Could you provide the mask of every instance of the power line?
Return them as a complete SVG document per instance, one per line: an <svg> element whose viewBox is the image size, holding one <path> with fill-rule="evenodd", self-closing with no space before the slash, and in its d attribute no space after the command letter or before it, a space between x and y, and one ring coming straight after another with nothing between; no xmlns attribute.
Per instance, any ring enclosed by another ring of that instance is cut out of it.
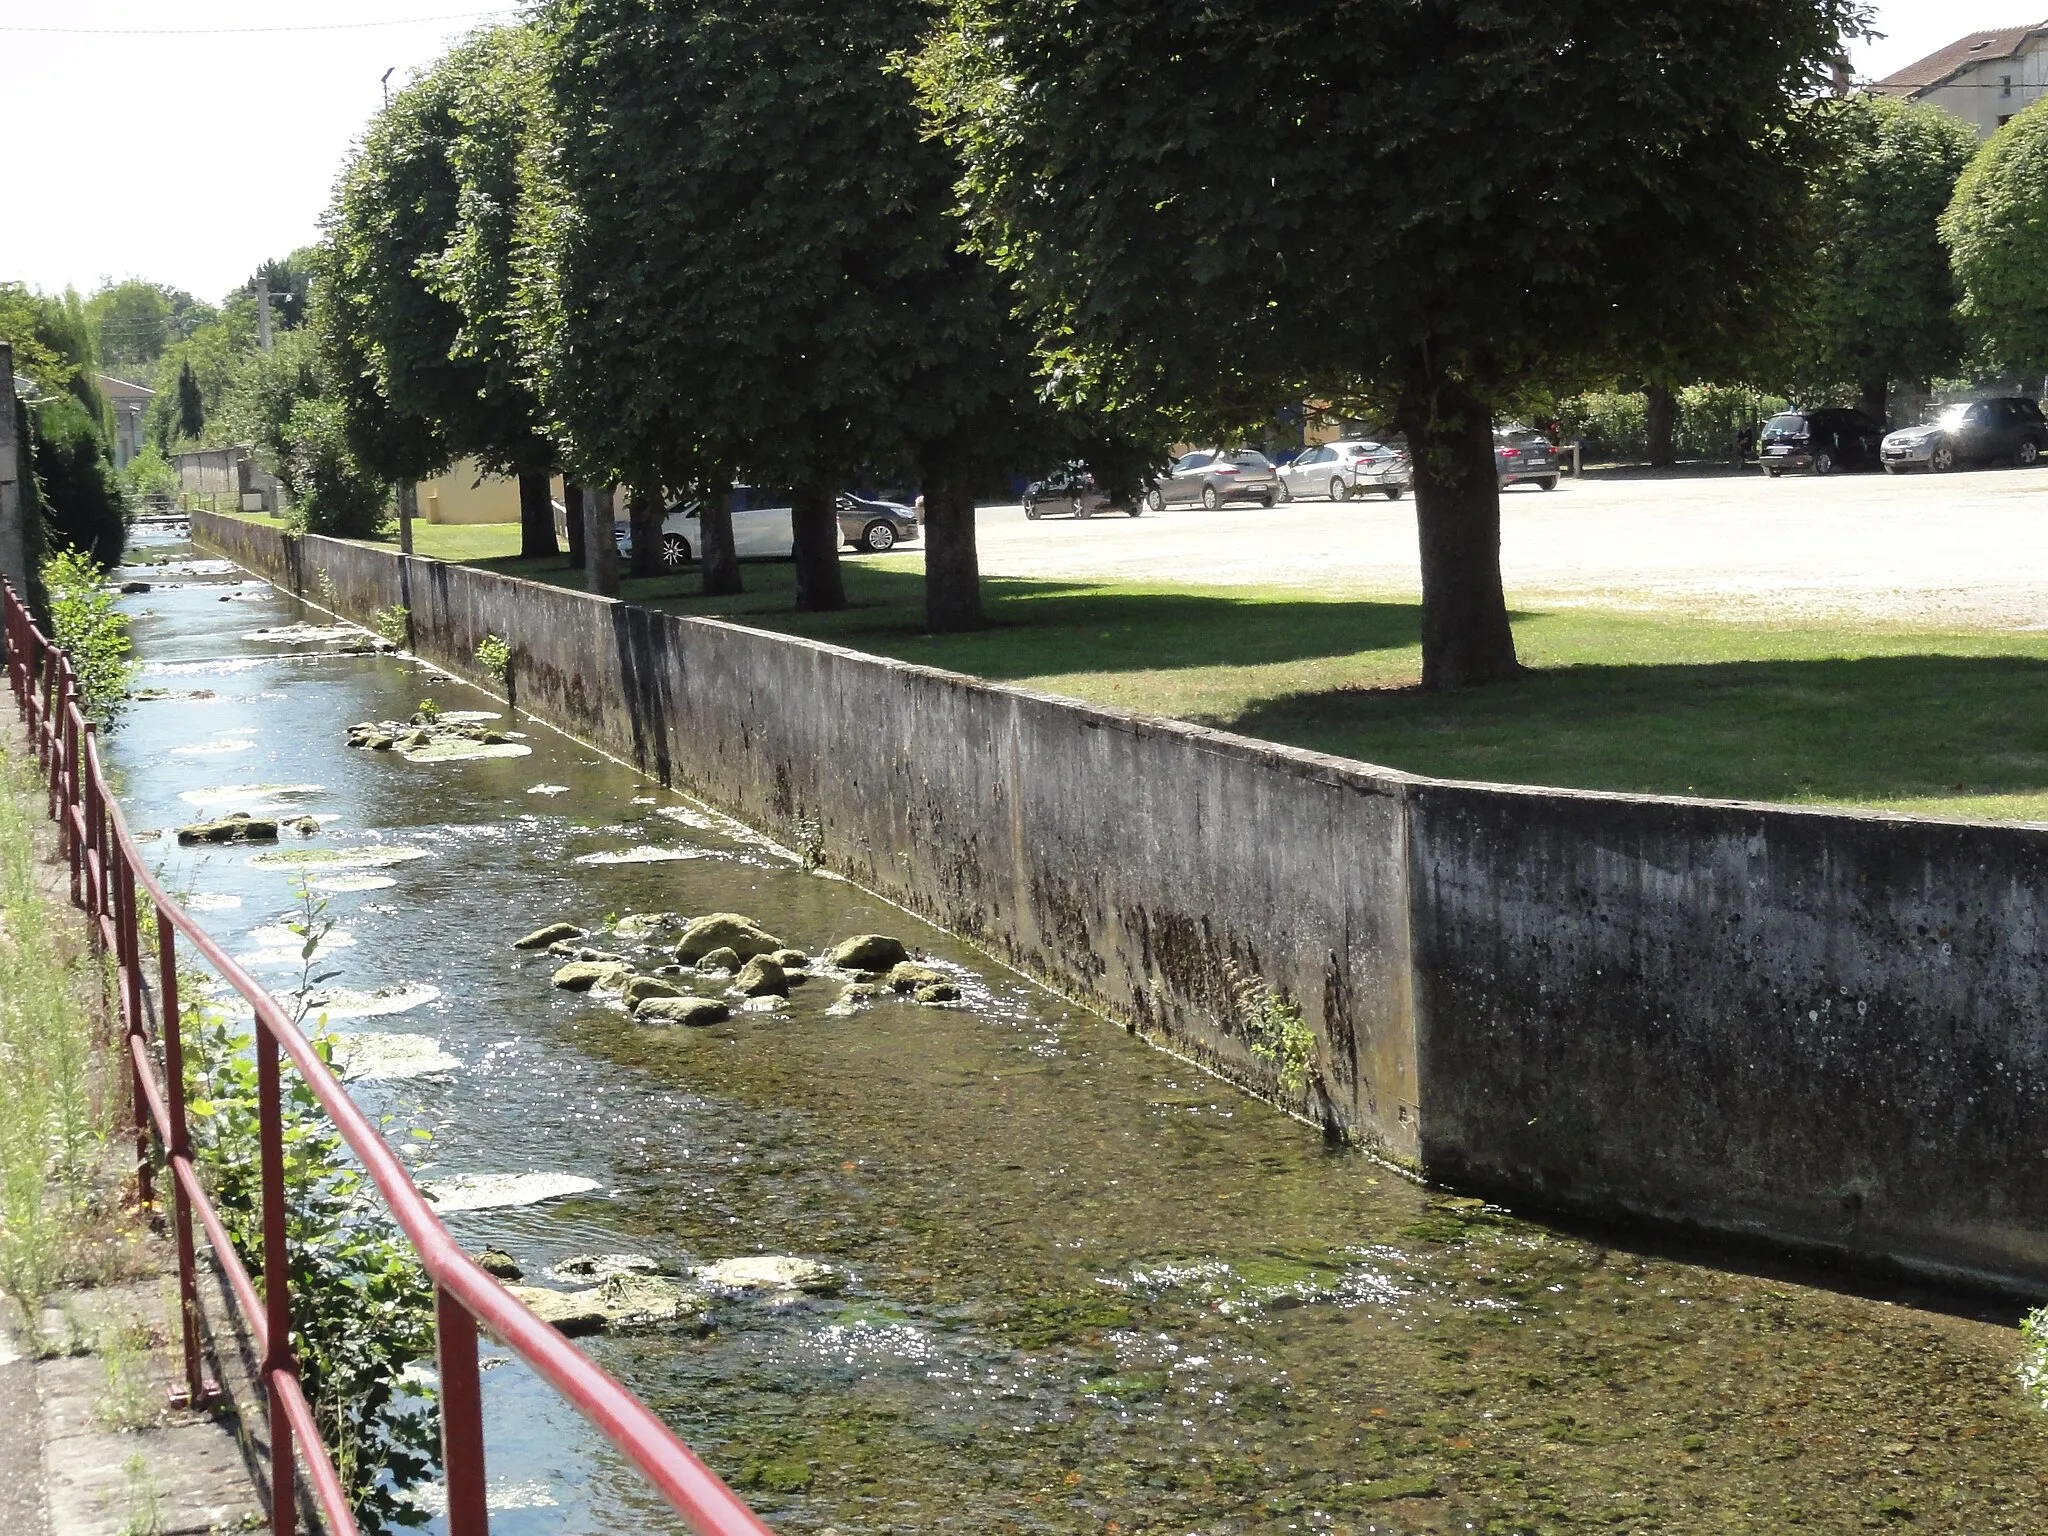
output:
<svg viewBox="0 0 2048 1536"><path fill-rule="evenodd" d="M177 29L37 27L33 26L0 26L0 33L82 36L199 37L263 34L308 33L387 28L476 19L509 14L506 9L389 20L292 26L268 26Z"/></svg>

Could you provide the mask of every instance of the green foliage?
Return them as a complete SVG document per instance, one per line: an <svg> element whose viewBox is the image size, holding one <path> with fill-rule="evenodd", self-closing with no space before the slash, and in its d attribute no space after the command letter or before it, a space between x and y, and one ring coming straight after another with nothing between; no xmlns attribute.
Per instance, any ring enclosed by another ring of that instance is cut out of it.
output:
<svg viewBox="0 0 2048 1536"><path fill-rule="evenodd" d="M272 258L262 263L254 274L229 297L254 300L259 281L267 281L273 333L297 329L307 322L314 280L321 262L317 247L303 247L280 259Z"/></svg>
<svg viewBox="0 0 2048 1536"><path fill-rule="evenodd" d="M2048 1411L2048 1307L2031 1311L2021 1320L2020 1331L2022 1348L2017 1370L2023 1392L2044 1409Z"/></svg>
<svg viewBox="0 0 2048 1536"><path fill-rule="evenodd" d="M195 441L200 438L204 430L206 416L205 403L189 359L180 361L176 385L177 432L180 436Z"/></svg>
<svg viewBox="0 0 2048 1536"><path fill-rule="evenodd" d="M1254 1059L1276 1069L1279 1088L1291 1098L1303 1094L1315 1076L1315 1036L1304 1019L1301 1009L1283 994L1265 987L1256 976L1227 961L1224 978L1230 994L1236 1019Z"/></svg>
<svg viewBox="0 0 2048 1536"><path fill-rule="evenodd" d="M419 723L431 724L439 720L441 713L439 704L430 698L421 699L414 713L414 720Z"/></svg>
<svg viewBox="0 0 2048 1536"><path fill-rule="evenodd" d="M152 495L175 496L180 488L178 473L154 443L146 443L120 473L131 503Z"/></svg>
<svg viewBox="0 0 2048 1536"><path fill-rule="evenodd" d="M1961 297L1957 313L1983 364L1994 369L2033 375L2048 370L2048 292L2040 278L2048 266L2048 182L2040 171L2048 161L2048 104L2038 103L2017 115L1982 146L1957 183L1953 199L1940 224L1941 239L1948 247Z"/></svg>
<svg viewBox="0 0 2048 1536"><path fill-rule="evenodd" d="M1785 397L1767 394L1742 386L1695 385L1676 391L1678 418L1672 441L1677 459L1726 459L1733 436L1758 416L1765 417L1787 407ZM1587 441L1589 461L1604 460L1641 461L1648 456L1646 401L1641 391L1592 391L1557 402L1554 409L1565 444L1581 438Z"/></svg>
<svg viewBox="0 0 2048 1536"><path fill-rule="evenodd" d="M133 673L127 616L119 612L106 584L106 573L86 552L66 549L54 554L42 565L42 577L48 596L54 642L68 653L85 714L103 730L112 728L122 713Z"/></svg>
<svg viewBox="0 0 2048 1536"><path fill-rule="evenodd" d="M477 661L502 687L506 683L511 660L511 651L505 639L493 634L485 637L476 647L475 654Z"/></svg>
<svg viewBox="0 0 2048 1536"><path fill-rule="evenodd" d="M403 647L408 643L410 631L410 616L408 608L400 603L373 613L372 624L379 636L394 647Z"/></svg>
<svg viewBox="0 0 2048 1536"><path fill-rule="evenodd" d="M431 1397L404 1375L409 1364L431 1358L434 1342L432 1285L303 1079L286 1068L283 1095L287 1220L294 1348L318 1424L365 1530L424 1524L425 1516L403 1495L432 1476L438 1461L438 1423ZM187 1002L184 1014L188 1097L196 1153L236 1250L253 1271L262 1264L257 1084L252 1039L211 1008ZM323 905L303 896L301 913L288 925L300 936L308 974L327 924ZM331 1060L331 1042L315 1038L322 1061ZM197 985L182 989L187 999L200 995Z"/></svg>
<svg viewBox="0 0 2048 1536"><path fill-rule="evenodd" d="M1829 105L1839 151L1816 174L1814 193L1820 247L1811 270L1813 293L1795 372L1810 383L1856 383L1874 404L1891 380L1920 381L1955 369L1965 342L1954 313L1956 286L1938 228L1961 174L1978 149L1971 127L1939 107L1905 103L1889 97L1863 94Z"/></svg>
<svg viewBox="0 0 2048 1536"><path fill-rule="evenodd" d="M101 365L110 373L132 375L145 374L171 343L185 335L212 312L184 291L141 280L132 279L105 285L84 301L84 311Z"/></svg>
<svg viewBox="0 0 2048 1536"><path fill-rule="evenodd" d="M289 521L293 531L342 537L365 538L378 536L389 524L387 483L365 471L352 454L343 406L329 397L298 399L282 431L289 450L279 471L293 498Z"/></svg>
<svg viewBox="0 0 2048 1536"><path fill-rule="evenodd" d="M33 463L51 542L57 548L82 550L107 567L120 563L128 530L128 513L121 483L96 420L74 397L60 394L34 408Z"/></svg>

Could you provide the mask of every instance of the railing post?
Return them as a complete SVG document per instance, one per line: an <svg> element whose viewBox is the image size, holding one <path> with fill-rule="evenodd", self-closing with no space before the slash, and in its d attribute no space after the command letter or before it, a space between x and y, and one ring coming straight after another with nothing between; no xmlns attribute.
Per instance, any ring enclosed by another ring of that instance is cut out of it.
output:
<svg viewBox="0 0 2048 1536"><path fill-rule="evenodd" d="M81 808L79 764L81 743L80 715L67 704L65 723L67 766L62 796L60 831L61 845L67 850L71 874L71 898L74 906L79 906L83 879L88 872L85 857L88 844L80 828L74 826L70 815L74 807ZM89 733L91 727L87 723L82 730Z"/></svg>
<svg viewBox="0 0 2048 1536"><path fill-rule="evenodd" d="M435 1292L440 1414L442 1426L444 1480L447 1494L448 1536L488 1536L489 1524L486 1491L484 1443L476 1324L457 1298L438 1285Z"/></svg>
<svg viewBox="0 0 2048 1536"><path fill-rule="evenodd" d="M262 1203L264 1296L268 1347L262 1369L267 1401L273 1536L295 1536L295 1465L292 1428L285 1412L277 1378L291 1369L290 1307L279 1047L258 1012L254 1037L259 1099L260 1174Z"/></svg>
<svg viewBox="0 0 2048 1536"><path fill-rule="evenodd" d="M200 1344L195 1250L189 1197L177 1170L192 1158L183 1075L182 1040L174 926L167 912L158 906L156 916L159 957L158 997L163 1041L169 1133L166 1155L170 1170L174 1238L179 1285L184 1374L184 1391L172 1390L174 1406L197 1408L218 1396L216 1386L204 1378Z"/></svg>
<svg viewBox="0 0 2048 1536"><path fill-rule="evenodd" d="M146 1048L147 1038L143 1011L139 929L135 881L124 851L116 850L113 856L115 868L114 905L117 941L117 973L125 1042L130 1060L133 1124L136 1155L136 1206L146 1210L153 1201L150 1114L139 1048Z"/></svg>

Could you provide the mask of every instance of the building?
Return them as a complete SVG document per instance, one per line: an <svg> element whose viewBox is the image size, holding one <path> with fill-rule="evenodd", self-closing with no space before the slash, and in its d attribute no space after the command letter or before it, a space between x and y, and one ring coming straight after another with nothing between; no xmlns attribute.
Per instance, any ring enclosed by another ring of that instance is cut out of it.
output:
<svg viewBox="0 0 2048 1536"><path fill-rule="evenodd" d="M204 506L209 510L235 510L276 514L283 503L280 481L256 465L250 447L238 445L214 449L193 450L172 455L172 463L178 474L183 507Z"/></svg>
<svg viewBox="0 0 2048 1536"><path fill-rule="evenodd" d="M144 447L143 419L156 392L147 387L103 374L97 376L97 383L112 412L115 429L115 463L117 468L125 468Z"/></svg>
<svg viewBox="0 0 2048 1536"><path fill-rule="evenodd" d="M1938 105L1973 126L1986 139L2015 115L2048 93L2048 21L2041 24L1972 33L1874 85L1874 91L1914 102Z"/></svg>

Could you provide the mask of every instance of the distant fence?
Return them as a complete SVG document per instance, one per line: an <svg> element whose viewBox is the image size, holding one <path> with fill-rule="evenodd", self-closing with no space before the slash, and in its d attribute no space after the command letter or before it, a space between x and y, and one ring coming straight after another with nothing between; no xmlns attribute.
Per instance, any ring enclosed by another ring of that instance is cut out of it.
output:
<svg viewBox="0 0 2048 1536"><path fill-rule="evenodd" d="M438 1386L449 1536L485 1536L488 1530L477 1331L481 1323L577 1409L642 1473L700 1536L771 1536L766 1527L659 1419L479 1267L455 1242L381 1136L276 1001L166 893L141 854L106 783L92 725L84 719L68 657L42 636L10 583L0 583L7 679L49 785L49 816L58 823L70 868L72 901L89 915L95 940L111 956L133 1096L138 1204L152 1202L152 1135L170 1173L183 1354L182 1402L196 1407L212 1395L201 1355L192 1218L197 1215L232 1296L256 1341L267 1403L273 1536L296 1536L295 1446L331 1536L355 1536L357 1523L302 1388L292 1350L280 1054L290 1059L368 1175L435 1286ZM177 955L180 935L252 1007L259 1104L261 1291L239 1258L195 1166L185 1100ZM152 979L142 930L145 900L153 919L157 956Z"/></svg>
<svg viewBox="0 0 2048 1536"><path fill-rule="evenodd" d="M1875 814L1440 782L1169 721L1155 720L711 620L687 619L479 570L198 514L194 537L297 594L319 591L355 619L404 604L419 655L488 687L475 646L493 633L509 641L518 705L823 858L831 867L1259 1091L1287 1100L1273 1068L1254 1056L1247 980L1292 1002L1316 1037L1313 1082L1290 1102L1391 1159L1474 1191L2048 1296L2048 831Z"/></svg>

